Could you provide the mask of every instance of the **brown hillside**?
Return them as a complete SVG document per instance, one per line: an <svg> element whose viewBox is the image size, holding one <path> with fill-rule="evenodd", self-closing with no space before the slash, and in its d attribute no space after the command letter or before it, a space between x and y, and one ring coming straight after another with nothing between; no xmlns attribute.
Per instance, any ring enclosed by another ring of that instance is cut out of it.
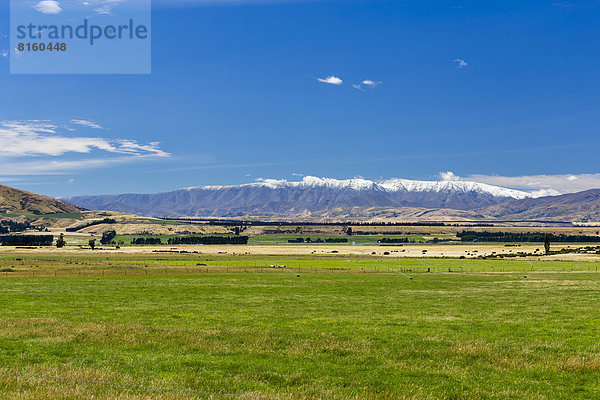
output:
<svg viewBox="0 0 600 400"><path fill-rule="evenodd" d="M78 207L53 198L21 190L0 184L0 213L19 214L43 214L66 213L75 213L84 210Z"/></svg>

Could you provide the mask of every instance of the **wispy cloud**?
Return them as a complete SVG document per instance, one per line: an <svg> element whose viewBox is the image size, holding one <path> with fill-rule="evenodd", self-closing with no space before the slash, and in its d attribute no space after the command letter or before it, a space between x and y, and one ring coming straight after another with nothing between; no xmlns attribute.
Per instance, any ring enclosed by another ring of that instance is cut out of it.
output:
<svg viewBox="0 0 600 400"><path fill-rule="evenodd" d="M37 2L34 8L41 12L50 13L59 13L63 10L79 9L84 8L95 13L102 15L111 15L117 10L119 5L126 5L129 7L146 7L150 0L46 0ZM303 2L313 2L321 0L152 0L152 7L180 7L224 6L250 5L281 4Z"/></svg>
<svg viewBox="0 0 600 400"><path fill-rule="evenodd" d="M468 64L465 60L461 59L454 59L453 62L456 63L456 67L460 69L464 68L464 67L468 66Z"/></svg>
<svg viewBox="0 0 600 400"><path fill-rule="evenodd" d="M382 83L382 82L375 81L368 79L361 81L362 85L373 88L375 87Z"/></svg>
<svg viewBox="0 0 600 400"><path fill-rule="evenodd" d="M150 155L163 157L170 155L159 148L159 143L140 144L133 140L125 139L111 139L96 137L79 137L67 136L58 132L58 125L48 121L1 121L0 126L0 156L36 156L40 155L55 156L60 156L67 153L91 153L94 149L109 153L124 154L135 156Z"/></svg>
<svg viewBox="0 0 600 400"><path fill-rule="evenodd" d="M227 6L248 5L255 4L259 5L266 4L280 4L302 2L312 2L320 0L152 0L152 7L190 7L213 6ZM144 6L148 3L144 0L61 0L64 2L75 2L88 8L98 14L105 15L112 15L117 6L121 4L126 4L129 6L137 4Z"/></svg>
<svg viewBox="0 0 600 400"><path fill-rule="evenodd" d="M571 10L572 9L575 7L575 4L571 2L565 1L556 1L558 2L553 2L552 5L554 7Z"/></svg>
<svg viewBox="0 0 600 400"><path fill-rule="evenodd" d="M80 160L56 160L50 159L42 161L4 161L0 157L0 166L3 176L33 176L62 175L68 175L86 170L90 170L116 166L126 164L137 163L145 161L156 161L156 157L146 156L122 156L118 157L96 158Z"/></svg>
<svg viewBox="0 0 600 400"><path fill-rule="evenodd" d="M111 15L112 13L112 8L108 6L101 6L103 7L98 7L93 10L98 14L105 15Z"/></svg>
<svg viewBox="0 0 600 400"><path fill-rule="evenodd" d="M28 121L0 121L0 170L3 176L22 176L68 174L78 171L92 169L161 158L168 158L170 154L161 149L159 142L141 143L131 139L116 139L97 137L72 136L64 132L65 128L50 121L30 120ZM85 120L72 120L72 124L100 129L101 125ZM71 132L75 129L69 128L66 132Z"/></svg>
<svg viewBox="0 0 600 400"><path fill-rule="evenodd" d="M25 180L21 177L17 177L13 176L7 177L9 176L0 176L0 184L4 184L8 182L19 182Z"/></svg>
<svg viewBox="0 0 600 400"><path fill-rule="evenodd" d="M309 2L320 1L318 0L152 0L153 6L199 6L222 5L236 5L259 4L279 4L286 3Z"/></svg>
<svg viewBox="0 0 600 400"><path fill-rule="evenodd" d="M87 127L97 129L107 129L100 125L95 122L87 120L79 119L72 119L69 121L73 124Z"/></svg>
<svg viewBox="0 0 600 400"><path fill-rule="evenodd" d="M365 79L359 84L353 84L352 87L359 90L364 91L365 86L367 88L373 89L382 83L383 82L378 81L374 81L370 79Z"/></svg>
<svg viewBox="0 0 600 400"><path fill-rule="evenodd" d="M97 14L102 15L112 15L115 7L121 4L126 2L130 4L138 1L126 0L85 0L80 4L90 9ZM142 1L141 5L145 6L147 4Z"/></svg>
<svg viewBox="0 0 600 400"><path fill-rule="evenodd" d="M587 190L600 188L600 173L584 174L572 174L538 175L508 176L475 174L464 176L458 176L449 171L440 173L440 179L445 180L454 180L479 182L508 188L526 191L537 197L578 192Z"/></svg>
<svg viewBox="0 0 600 400"><path fill-rule="evenodd" d="M58 1L50 0L45 0L38 2L34 7L34 9L44 14L58 14L63 11L62 10L62 9L59 2Z"/></svg>
<svg viewBox="0 0 600 400"><path fill-rule="evenodd" d="M9 54L9 51L6 49L5 49L1 51L0 54L3 58L8 58Z"/></svg>
<svg viewBox="0 0 600 400"><path fill-rule="evenodd" d="M335 85L342 85L343 81L342 79L333 75L332 75L325 78L317 78L318 81L322 83L330 84Z"/></svg>

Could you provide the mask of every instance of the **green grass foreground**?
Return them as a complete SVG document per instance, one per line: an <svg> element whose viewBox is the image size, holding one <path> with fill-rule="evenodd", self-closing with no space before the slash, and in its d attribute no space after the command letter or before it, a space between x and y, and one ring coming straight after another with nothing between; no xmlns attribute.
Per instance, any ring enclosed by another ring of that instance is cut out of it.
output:
<svg viewBox="0 0 600 400"><path fill-rule="evenodd" d="M16 373L282 399L600 399L600 273L558 272L536 272L525 278L522 273L420 273L412 277L398 273L377 274L306 272L297 277L295 273L218 273L90 278L0 278L0 398L41 399L119 398L124 399L148 399L223 398L219 396L10 375Z"/></svg>

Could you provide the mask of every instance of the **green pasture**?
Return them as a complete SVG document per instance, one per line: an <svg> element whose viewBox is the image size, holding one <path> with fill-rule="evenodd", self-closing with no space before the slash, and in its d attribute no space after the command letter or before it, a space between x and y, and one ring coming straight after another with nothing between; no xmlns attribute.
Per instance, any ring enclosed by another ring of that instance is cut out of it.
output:
<svg viewBox="0 0 600 400"><path fill-rule="evenodd" d="M137 254L119 253L73 253L40 254L34 252L19 254L0 254L0 272L4 277L37 275L38 276L78 275L83 271L121 271L128 270L149 273L157 272L164 273L165 268L170 272L179 272L192 273L197 269L206 267L220 270L219 267L230 267L234 270L242 269L249 272L263 272L267 269L284 266L288 269L312 272L325 271L373 272L456 273L521 273L566 272L599 272L600 262L558 261L545 261L543 257L514 258L502 260L494 259L460 259L438 258L403 258L393 257L395 253L386 256L383 250L374 255L366 256L339 255L331 252L309 255L250 255L244 253L244 246L230 246L225 254L203 254L199 252L180 253L181 247L170 253L167 246L164 252Z"/></svg>
<svg viewBox="0 0 600 400"><path fill-rule="evenodd" d="M521 273L531 267L527 262L502 261L343 259L331 257L291 258L280 261L293 267L312 268L301 273L215 273L114 277L0 278L0 398L39 399L180 399L255 398L280 399L600 399L600 274L575 270L575 263L532 262L537 272ZM362 267L424 268L429 265L443 269L471 268L466 273L357 272ZM115 257L105 261L99 256L68 259L61 260L38 259L38 263L75 263L116 266L136 260ZM205 259L205 264L248 263L242 256ZM173 255L173 260L155 260L162 263L192 263L197 255ZM506 268L504 273L478 273L489 265ZM0 260L1 264L20 262L5 255ZM269 258L256 263L263 265L276 261ZM356 273L345 273L341 267L351 268ZM24 264L33 260L20 256Z"/></svg>

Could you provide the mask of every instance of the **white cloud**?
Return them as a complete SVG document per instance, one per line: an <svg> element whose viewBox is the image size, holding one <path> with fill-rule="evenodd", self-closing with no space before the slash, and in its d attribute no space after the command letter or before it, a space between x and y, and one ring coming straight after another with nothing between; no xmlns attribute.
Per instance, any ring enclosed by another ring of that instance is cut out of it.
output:
<svg viewBox="0 0 600 400"><path fill-rule="evenodd" d="M8 58L9 54L9 51L5 49L0 53L0 55L4 58Z"/></svg>
<svg viewBox="0 0 600 400"><path fill-rule="evenodd" d="M456 181L460 180L460 177L456 176L453 172L449 171L445 171L447 172L440 172L439 174L439 178L443 181Z"/></svg>
<svg viewBox="0 0 600 400"><path fill-rule="evenodd" d="M2 121L0 125L0 158L5 157L40 156L40 155L57 157L69 153L87 154L95 150L116 154L123 154L133 156L150 156L164 157L170 155L159 148L159 143L140 144L133 140L125 139L111 139L96 137L77 137L67 136L58 132L58 126L48 121Z"/></svg>
<svg viewBox="0 0 600 400"><path fill-rule="evenodd" d="M338 77L331 75L331 76L324 78L318 78L317 80L322 83L325 83L335 85L340 85L343 83L342 79L341 79Z"/></svg>
<svg viewBox="0 0 600 400"><path fill-rule="evenodd" d="M97 129L107 129L92 121L80 119L72 119L69 121L73 124L87 127Z"/></svg>
<svg viewBox="0 0 600 400"><path fill-rule="evenodd" d="M383 82L379 82L368 79L361 81L362 85L363 85L374 88L375 87L382 83Z"/></svg>
<svg viewBox="0 0 600 400"><path fill-rule="evenodd" d="M42 13L47 14L58 14L63 11L62 10L58 1L50 0L43 0L38 3L34 7L36 10Z"/></svg>
<svg viewBox="0 0 600 400"><path fill-rule="evenodd" d="M542 189L536 190L529 192L534 198L551 196L555 196L559 195L564 194L559 191L558 190L549 188L550 189Z"/></svg>
<svg viewBox="0 0 600 400"><path fill-rule="evenodd" d="M364 87L370 88L373 89L383 82L369 80L371 79L365 79L359 84L353 84L352 87L359 90L364 91Z"/></svg>
<svg viewBox="0 0 600 400"><path fill-rule="evenodd" d="M453 62L455 62L458 69L459 68L463 68L467 66L468 66L468 64L465 60L461 59L454 59Z"/></svg>
<svg viewBox="0 0 600 400"><path fill-rule="evenodd" d="M600 188L600 173L574 175L576 174L536 175L512 176L512 177L496 175L473 174L462 177L456 175L449 171L440 173L440 179L445 180L451 180L472 181L514 189L525 191L530 193L535 197L573 193L587 190Z"/></svg>
<svg viewBox="0 0 600 400"><path fill-rule="evenodd" d="M50 121L0 121L0 170L3 176L17 176L69 174L83 170L95 169L130 163L154 160L161 158L168 158L170 154L162 150L158 142L143 144L131 139L113 139L98 137L88 137L70 136L63 131L71 132L75 130L68 126L60 126ZM101 125L85 120L72 120L80 123L76 125L96 127Z"/></svg>

